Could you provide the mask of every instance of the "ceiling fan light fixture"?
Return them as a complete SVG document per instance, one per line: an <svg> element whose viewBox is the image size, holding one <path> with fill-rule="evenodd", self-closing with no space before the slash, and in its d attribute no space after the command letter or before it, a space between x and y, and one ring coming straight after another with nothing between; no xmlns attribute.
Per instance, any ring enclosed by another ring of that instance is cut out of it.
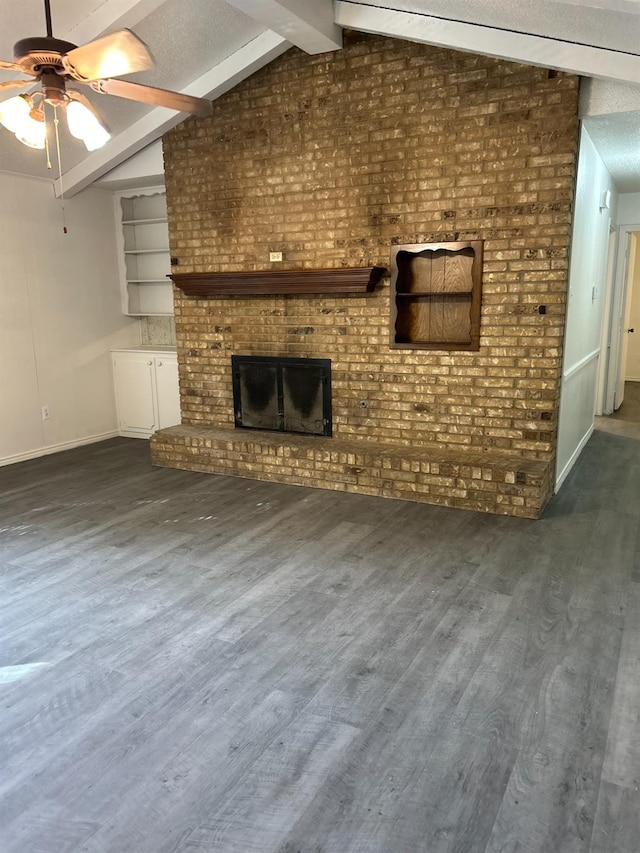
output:
<svg viewBox="0 0 640 853"><path fill-rule="evenodd" d="M33 108L33 99L28 95L19 95L0 103L0 123L14 134L19 141L31 148L41 149L45 148L46 128L43 115Z"/></svg>
<svg viewBox="0 0 640 853"><path fill-rule="evenodd" d="M20 129L29 115L31 108L29 96L23 95L18 95L0 103L0 122L5 128L14 133Z"/></svg>
<svg viewBox="0 0 640 853"><path fill-rule="evenodd" d="M46 126L43 121L39 121L29 118L25 126L15 133L16 138L25 145L31 148L38 149L44 149L46 137Z"/></svg>
<svg viewBox="0 0 640 853"><path fill-rule="evenodd" d="M104 145L111 138L109 133L99 120L97 116L89 107L77 100L73 99L66 105L67 120L69 131L74 137L83 141L88 151L96 150Z"/></svg>

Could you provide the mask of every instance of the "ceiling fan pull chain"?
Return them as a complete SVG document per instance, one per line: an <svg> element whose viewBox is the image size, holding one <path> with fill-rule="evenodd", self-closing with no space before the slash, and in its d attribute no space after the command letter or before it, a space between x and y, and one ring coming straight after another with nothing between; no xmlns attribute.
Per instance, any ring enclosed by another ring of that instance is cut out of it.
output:
<svg viewBox="0 0 640 853"><path fill-rule="evenodd" d="M50 156L50 150L48 134L48 128L46 118L46 114L45 105L43 101L42 106L42 110L43 120L45 124L45 142L46 164L46 168L50 171L52 167Z"/></svg>
<svg viewBox="0 0 640 853"><path fill-rule="evenodd" d="M62 172L61 159L61 153L59 135L59 122L56 105L53 106L54 114L54 122L56 146L58 165L59 177L60 195L62 212L63 226L63 233L67 234L68 232L66 224L66 216L64 198L64 193Z"/></svg>

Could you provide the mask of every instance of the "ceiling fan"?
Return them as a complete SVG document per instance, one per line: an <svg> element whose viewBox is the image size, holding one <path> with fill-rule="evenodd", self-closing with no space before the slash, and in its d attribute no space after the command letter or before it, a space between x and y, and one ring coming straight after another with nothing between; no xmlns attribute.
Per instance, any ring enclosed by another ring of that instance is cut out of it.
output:
<svg viewBox="0 0 640 853"><path fill-rule="evenodd" d="M201 116L211 114L211 102L205 99L113 78L149 69L155 63L146 44L130 30L124 29L102 37L80 47L52 36L50 0L44 0L47 36L23 38L14 45L14 58L12 62L0 60L0 70L12 70L28 75L28 79L19 79L0 82L0 90L25 87L40 83L40 92L13 97L0 103L0 123L15 134L19 140L30 147L44 148L46 135L44 104L65 109L70 132L76 137L83 140L88 150L94 150L104 144L110 137L93 106L81 91L67 87L67 81L88 86L94 91Z"/></svg>

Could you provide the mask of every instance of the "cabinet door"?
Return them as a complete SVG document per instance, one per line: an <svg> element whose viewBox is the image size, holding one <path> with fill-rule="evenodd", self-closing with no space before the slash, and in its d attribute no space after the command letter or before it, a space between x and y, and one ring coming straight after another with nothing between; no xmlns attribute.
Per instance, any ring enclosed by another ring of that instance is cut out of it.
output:
<svg viewBox="0 0 640 853"><path fill-rule="evenodd" d="M155 361L156 367L156 383L158 416L159 428L173 426L181 423L177 357L173 355L156 357Z"/></svg>
<svg viewBox="0 0 640 853"><path fill-rule="evenodd" d="M148 436L158 427L154 402L154 359L143 354L114 353L113 357L115 390L119 427L121 434L144 435Z"/></svg>

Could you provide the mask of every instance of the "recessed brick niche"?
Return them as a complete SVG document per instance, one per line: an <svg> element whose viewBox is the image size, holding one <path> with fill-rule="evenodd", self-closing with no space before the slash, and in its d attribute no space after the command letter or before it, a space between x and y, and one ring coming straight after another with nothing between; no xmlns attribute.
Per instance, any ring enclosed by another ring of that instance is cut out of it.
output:
<svg viewBox="0 0 640 853"><path fill-rule="evenodd" d="M183 425L154 434L151 450L155 464L408 499L531 517L539 515L552 490L576 146L578 78L479 56L358 34L346 34L344 50L312 57L293 49L215 102L211 118L187 121L164 137L171 254L179 260L175 274L246 273L265 271L389 268L392 246L483 240L482 286L478 351L426 350L389 346L390 297L388 276L368 292L197 297L174 289ZM260 433L234 429L231 354L332 359L333 437ZM269 264L269 252L283 252L283 264Z"/></svg>

